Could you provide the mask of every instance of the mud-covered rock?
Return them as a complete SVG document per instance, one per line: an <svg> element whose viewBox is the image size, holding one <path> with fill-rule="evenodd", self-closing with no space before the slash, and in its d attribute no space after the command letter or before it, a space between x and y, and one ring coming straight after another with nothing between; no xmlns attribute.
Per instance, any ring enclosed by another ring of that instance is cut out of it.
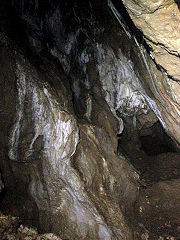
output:
<svg viewBox="0 0 180 240"><path fill-rule="evenodd" d="M140 196L137 202L137 208L136 208L139 212L138 222L142 230L145 231L145 228L149 235L150 240L154 238L160 237L178 240L180 232L180 228L179 221L180 217L179 215L180 209L179 205L180 197L178 193L179 191L179 179L175 179L173 180L165 181L161 181L153 185L145 190ZM150 222L146 217L146 216L152 220Z"/></svg>

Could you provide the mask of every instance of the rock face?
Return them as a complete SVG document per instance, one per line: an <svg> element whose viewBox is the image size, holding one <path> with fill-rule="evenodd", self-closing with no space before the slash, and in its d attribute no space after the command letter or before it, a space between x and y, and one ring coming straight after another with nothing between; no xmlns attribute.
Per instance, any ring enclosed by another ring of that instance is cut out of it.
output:
<svg viewBox="0 0 180 240"><path fill-rule="evenodd" d="M0 164L7 193L0 206L25 220L28 224L36 225L41 232L52 232L64 239L137 239L144 238L144 232L138 233L138 224L144 224L147 230L149 225L145 225L136 210L145 204L145 191L139 191L140 184L139 177L134 168L126 158L118 155L118 142L117 135L121 134L128 119L131 119L130 126L141 129L151 126L159 119L162 125L178 141L177 131L173 134L172 129L175 129L178 119L173 119L176 124L168 125L172 119L167 110L168 106L160 104L166 102L155 84L158 78L165 82L164 76L158 71L146 52L129 32L110 1L108 5L99 1L92 1L81 4L77 2L64 4L48 0L46 4L38 1L23 1L3 1L5 13L1 15L1 22L0 43L1 47L0 56L3 60L0 67L2 106L0 139L2 143L2 153ZM156 186L151 188L150 192L156 191ZM155 207L152 199L152 213ZM12 15L16 21L10 21ZM133 148L130 138L128 143ZM139 222L135 221L138 214ZM145 207L145 214L149 210ZM16 26L17 32L13 32Z"/></svg>
<svg viewBox="0 0 180 240"><path fill-rule="evenodd" d="M180 69L179 71L180 59L179 57L180 53L180 13L178 8L178 4L173 0L145 1L141 1L123 0L128 12L136 26L139 29L143 32L145 40L151 49L151 57L155 64L159 66L160 71L159 72L153 67L151 67L154 77L154 82L156 89L152 90L154 94L159 100L159 96L156 96L157 94L161 96L161 100L158 105L161 112L166 123L166 128L170 135L175 138L178 143L180 142L180 126L179 122L180 110L180 88L179 84L180 78Z"/></svg>
<svg viewBox="0 0 180 240"><path fill-rule="evenodd" d="M6 103L13 107L14 113L15 117L10 131L8 156L4 155L4 168L11 172L12 176L9 179L8 172L4 172L5 183L11 190L11 194L15 195L19 191L24 192L25 196L23 207L32 214L35 212L35 205L38 210L38 219L40 228L47 231L52 231L60 235L64 238L99 239L109 238L115 235L130 239L131 233L126 224L123 216L118 204L120 199L115 196L110 200L108 196L113 192L122 190L122 194L128 194L121 188L120 181L128 181L134 192L137 191L129 179L133 178L128 172L123 176L121 169L123 164L122 160L117 157L114 152L114 146L108 145L111 142L106 125L102 128L86 122L81 124L77 122L72 107L70 91L67 80L62 71L58 70L58 65L53 64L53 60L46 62L41 59L42 72L37 69L36 62L34 66L16 49L12 57L12 44L1 34L1 45L3 49L3 56L5 67L7 59L15 67L12 73L9 69L9 74L14 74L15 83L16 88L12 89L16 97L13 101L13 106L9 99ZM110 215L103 209L108 217L108 222L106 222L98 210L99 201L103 204L112 206ZM13 192L13 184L15 180L17 185L16 190L17 192ZM112 214L114 218L118 214L119 223L113 221ZM32 209L27 210L29 200ZM7 76L6 83L13 80ZM105 143L109 149L105 150ZM1 73L6 74L2 69ZM112 129L109 134L113 134ZM87 188L90 193L85 190Z"/></svg>
<svg viewBox="0 0 180 240"><path fill-rule="evenodd" d="M89 36L80 31L79 25L75 32L68 32L66 46L60 46L62 39L56 38L56 44L62 48L63 52L52 46L46 53L38 53L37 44L29 50L27 44L22 50L17 39L11 40L2 32L0 36L1 48L2 49L0 58L4 60L1 66L1 77L3 84L2 94L3 98L2 132L1 136L3 148L1 167L7 191L7 196L3 203L5 208L9 203L12 213L22 216L29 216L28 224L36 224L41 231L54 232L62 238L75 239L133 239L133 234L126 218L132 209L132 205L136 198L138 187L138 175L130 164L117 155L117 134L123 130L122 121L117 115L116 111L124 102L117 96L117 92L120 87L120 82L129 79L129 86L137 78L135 74L131 76L130 72L133 71L133 64L119 51L117 57L110 44L104 44L97 40L102 32L94 33L90 32L95 42L89 40ZM59 25L50 28L60 20L54 9L48 20L49 28L54 35ZM136 111L136 106L146 105L144 98L139 96L136 91L132 95L137 100L137 104L130 107L130 111ZM81 49L75 55L72 47L76 42L78 37L79 39L76 47ZM118 78L119 67L121 67L122 78ZM106 69L113 60L112 68ZM112 81L117 77L117 85ZM104 31L101 26L97 31ZM126 94L127 102L130 95ZM123 65L127 63L127 68Z"/></svg>

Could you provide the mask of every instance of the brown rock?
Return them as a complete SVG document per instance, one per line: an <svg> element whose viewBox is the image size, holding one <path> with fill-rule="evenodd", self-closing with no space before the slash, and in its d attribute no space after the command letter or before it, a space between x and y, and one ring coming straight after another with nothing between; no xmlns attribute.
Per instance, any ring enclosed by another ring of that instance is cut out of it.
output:
<svg viewBox="0 0 180 240"><path fill-rule="evenodd" d="M163 118L166 125L165 127L167 132L180 144L180 126L179 122L180 112L180 88L179 84L180 78L180 60L179 56L180 52L180 13L177 5L174 1L170 0L158 1L141 1L123 0L124 3L129 13L129 14L136 26L138 28L142 31L147 42L151 46L152 50L151 55L155 62L164 69L165 73L161 74L156 68L152 66L150 59L148 60L154 80L155 88L151 88L152 92L156 96L158 105Z"/></svg>

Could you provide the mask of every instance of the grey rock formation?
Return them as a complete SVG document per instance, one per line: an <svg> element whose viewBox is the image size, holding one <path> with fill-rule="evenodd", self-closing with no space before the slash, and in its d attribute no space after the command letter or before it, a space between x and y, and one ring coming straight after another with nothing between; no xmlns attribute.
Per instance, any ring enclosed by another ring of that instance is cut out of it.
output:
<svg viewBox="0 0 180 240"><path fill-rule="evenodd" d="M10 85L14 97L13 102L7 92L5 92L7 99L4 103L10 106L8 110L13 111L14 117L11 121L8 138L8 152L4 151L5 160L1 163L4 173L5 183L11 194L15 196L20 192L24 194L22 209L40 223L38 228L58 234L63 238L100 239L109 239L113 237L120 239L132 239L131 231L125 220L121 207L130 208L131 204L135 199L138 186L137 182L138 176L130 165L117 156L117 142L116 138L117 128L117 121L101 94L99 89L89 117L97 120L78 120L74 112L72 104L72 97L67 77L53 59L40 58L41 62L32 64L5 35L1 34L1 46L3 50L4 68L9 64L13 65L13 71L9 70L8 74L14 75L14 85ZM1 73L6 76L6 83L13 80L8 77L6 69L2 68ZM8 137L4 136L3 140L5 144ZM124 204L127 200L130 206ZM132 198L128 198L130 191ZM10 171L13 175L8 177ZM122 185L125 181L127 186ZM6 121L4 125L10 124ZM37 212L39 216L35 219Z"/></svg>

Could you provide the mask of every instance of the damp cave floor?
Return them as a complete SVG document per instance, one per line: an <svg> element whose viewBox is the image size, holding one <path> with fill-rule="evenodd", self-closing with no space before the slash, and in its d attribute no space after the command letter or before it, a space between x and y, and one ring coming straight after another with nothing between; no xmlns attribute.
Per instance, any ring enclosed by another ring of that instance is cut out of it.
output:
<svg viewBox="0 0 180 240"><path fill-rule="evenodd" d="M134 167L138 170L140 176L140 180L142 184L139 191L139 194L134 207L135 211L135 216L137 227L135 239L162 240L180 240L180 153L170 152L163 153L153 156L149 156L143 152L138 151L130 158L134 161L131 162Z"/></svg>

